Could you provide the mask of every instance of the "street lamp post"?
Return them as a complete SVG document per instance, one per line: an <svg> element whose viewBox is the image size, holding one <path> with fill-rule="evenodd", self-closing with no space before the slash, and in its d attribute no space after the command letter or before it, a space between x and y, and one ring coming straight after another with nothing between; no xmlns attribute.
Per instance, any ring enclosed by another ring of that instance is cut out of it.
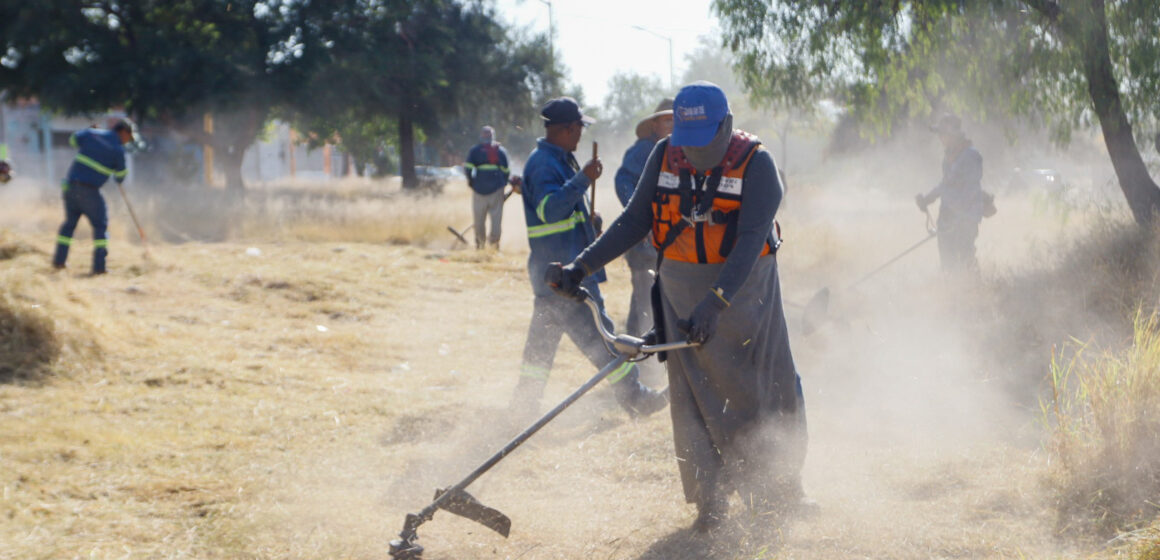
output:
<svg viewBox="0 0 1160 560"><path fill-rule="evenodd" d="M669 64L670 84L670 88L675 88L675 77L673 63L673 45L672 38L658 33L642 26L636 25L631 25L632 28L645 32L667 41L669 49Z"/></svg>
<svg viewBox="0 0 1160 560"><path fill-rule="evenodd" d="M549 54L553 64L555 64L554 49L554 27L553 8L551 0L539 0L540 2L548 7L549 23Z"/></svg>

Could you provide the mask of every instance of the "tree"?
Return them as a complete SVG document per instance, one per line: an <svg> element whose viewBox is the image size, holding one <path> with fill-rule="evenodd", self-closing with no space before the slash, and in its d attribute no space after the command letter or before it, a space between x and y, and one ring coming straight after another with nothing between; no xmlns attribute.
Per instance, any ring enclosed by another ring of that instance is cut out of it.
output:
<svg viewBox="0 0 1160 560"><path fill-rule="evenodd" d="M1048 127L1058 141L1066 142L1073 129L1098 122L1121 187L1137 223L1149 224L1160 207L1160 188L1149 175L1134 138L1132 123L1151 124L1160 108L1160 43L1155 42L1155 30L1160 27L1160 3L1128 0L992 0L970 3L957 0L900 0L888 3L854 0L715 0L714 7L724 26L727 46L739 55L738 68L755 98L798 102L831 94L849 103L861 117L885 130L898 117L926 117L939 108L970 110L980 115L1014 115Z"/></svg>
<svg viewBox="0 0 1160 560"><path fill-rule="evenodd" d="M270 113L309 74L319 47L312 23L326 16L325 3L287 0L142 0L131 2L84 0L0 0L0 21L4 54L0 62L0 87L15 96L36 97L47 108L70 114L96 113L121 106L138 121L153 119L175 126L198 141L213 146L225 171L229 190L242 190L241 162L247 147L254 141ZM205 133L201 116L208 111L219 115L212 134Z"/></svg>
<svg viewBox="0 0 1160 560"><path fill-rule="evenodd" d="M414 169L416 132L420 131L437 144L462 135L468 127L473 138L479 124L467 127L467 120L525 123L533 103L533 94L547 85L559 83L559 76L540 40L521 42L497 18L491 5L476 1L467 5L453 0L399 0L388 2L365 0L335 0L329 20L318 28L325 44L326 64L293 104L311 131L322 137L354 138L369 125L373 130L396 130L404 188L415 188L419 183Z"/></svg>
<svg viewBox="0 0 1160 560"><path fill-rule="evenodd" d="M647 76L631 72L618 72L608 80L608 92L603 101L601 115L601 123L607 134L614 138L632 138L638 121L652 112L660 100L673 95L657 76Z"/></svg>

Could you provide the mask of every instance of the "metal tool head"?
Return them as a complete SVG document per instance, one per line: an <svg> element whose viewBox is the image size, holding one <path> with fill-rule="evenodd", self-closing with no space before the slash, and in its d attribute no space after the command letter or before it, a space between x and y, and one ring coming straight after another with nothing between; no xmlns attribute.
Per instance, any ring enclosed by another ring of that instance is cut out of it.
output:
<svg viewBox="0 0 1160 560"><path fill-rule="evenodd" d="M437 506L441 509L481 524L505 537L509 536L512 521L502 512L484 505L464 490L451 489L452 494ZM439 500L448 490L436 489L435 500Z"/></svg>

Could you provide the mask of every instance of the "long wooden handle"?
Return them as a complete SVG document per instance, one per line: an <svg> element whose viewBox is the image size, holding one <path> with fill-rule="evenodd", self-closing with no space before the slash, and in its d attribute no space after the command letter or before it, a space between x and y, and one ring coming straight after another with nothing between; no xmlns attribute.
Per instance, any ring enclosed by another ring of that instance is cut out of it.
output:
<svg viewBox="0 0 1160 560"><path fill-rule="evenodd" d="M591 186L591 200L592 212L595 213L596 211L596 182L594 179ZM598 142L594 141L592 143L592 159L595 160L598 158Z"/></svg>

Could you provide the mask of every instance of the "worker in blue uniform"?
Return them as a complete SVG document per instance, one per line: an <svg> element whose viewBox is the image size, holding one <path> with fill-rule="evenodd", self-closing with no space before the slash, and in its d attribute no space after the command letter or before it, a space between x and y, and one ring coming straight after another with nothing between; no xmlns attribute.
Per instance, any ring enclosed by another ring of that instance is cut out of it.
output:
<svg viewBox="0 0 1160 560"><path fill-rule="evenodd" d="M78 152L62 185L66 218L59 230L53 261L54 268L61 269L65 267L74 232L81 217L87 217L93 230L94 248L91 273L95 275L105 274L108 249L108 218L106 204L99 190L111 176L119 185L127 175L125 150L124 146L134 140L134 132L132 124L125 120L118 120L110 130L86 129L77 132L70 137L70 143Z"/></svg>

